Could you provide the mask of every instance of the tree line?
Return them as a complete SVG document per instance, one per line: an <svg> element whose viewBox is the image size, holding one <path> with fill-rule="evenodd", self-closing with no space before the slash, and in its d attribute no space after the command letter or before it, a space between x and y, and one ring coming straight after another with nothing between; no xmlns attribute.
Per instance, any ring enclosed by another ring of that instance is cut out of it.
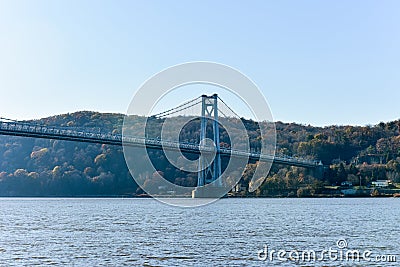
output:
<svg viewBox="0 0 400 267"><path fill-rule="evenodd" d="M260 188L252 195L263 196L273 196L277 195L288 196L297 195L301 196L321 191L326 185L339 185L345 181L366 185L376 180L387 179L400 184L400 120L375 125L359 126L339 126L317 127L292 123L276 122L276 154L321 160L328 167L322 179L309 170L302 168L273 165L270 173ZM0 196L130 196L144 193L134 181L126 165L121 147L117 146L31 138L0 136ZM120 133L124 117L120 114L83 111L74 113L54 116L30 122L43 125L69 127L116 134ZM185 186L196 186L197 175L185 173L171 166L161 151L150 151L150 157L153 162L157 162L157 171L161 172L173 183ZM250 146L257 149L260 138L259 123L250 120L238 119L235 123L244 123L250 138ZM199 124L195 120L184 127L179 136L184 141L196 142L198 138ZM251 195L247 190L256 162L250 162L240 180L243 195ZM157 138L160 134L160 127L163 121L159 119L153 119L147 131L150 137ZM231 141L226 133L221 128L221 146L228 147ZM147 175L148 183L152 183L152 175ZM136 118L143 121L143 117Z"/></svg>

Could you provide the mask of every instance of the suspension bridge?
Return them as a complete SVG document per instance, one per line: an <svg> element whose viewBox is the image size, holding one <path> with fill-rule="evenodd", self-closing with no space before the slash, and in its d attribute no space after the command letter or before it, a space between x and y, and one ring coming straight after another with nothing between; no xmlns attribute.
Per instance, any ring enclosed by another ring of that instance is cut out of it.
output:
<svg viewBox="0 0 400 267"><path fill-rule="evenodd" d="M72 127L64 127L41 125L31 122L11 120L4 118L0 118L0 135L40 138L92 143L121 146L144 147L150 149L182 151L186 153L199 154L205 152L215 153L214 162L207 168L202 168L198 173L198 187L217 180L221 173L221 157L246 157L251 161L272 162L278 164L308 168L317 168L322 166L320 161L280 155L266 154L257 151L245 150L238 150L227 147L221 147L220 143L219 120L219 114L226 117L232 116L239 119L241 118L220 98L215 94L210 96L204 95L191 100L171 109L166 110L152 116L153 118L162 119L172 116L180 115L183 112L196 106L201 108L200 125L200 138L199 143L189 142L163 140L159 138L152 138L109 133L103 133L81 128L77 129ZM212 133L213 146L203 145L202 141L206 139L206 134L208 128L212 128ZM204 166L208 163L202 161L202 156L199 159L199 167ZM206 177L211 173L211 180Z"/></svg>

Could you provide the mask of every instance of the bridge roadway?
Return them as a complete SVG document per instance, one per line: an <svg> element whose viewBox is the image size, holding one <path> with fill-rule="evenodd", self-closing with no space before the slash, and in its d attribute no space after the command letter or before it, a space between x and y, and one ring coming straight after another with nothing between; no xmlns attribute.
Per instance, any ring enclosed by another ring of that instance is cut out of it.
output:
<svg viewBox="0 0 400 267"><path fill-rule="evenodd" d="M8 121L0 121L0 135L18 136L60 140L104 144L120 146L124 145L136 147L144 147L152 149L158 149L179 150L183 152L198 154L201 152L214 152L214 147L210 146L199 146L199 144L164 141L158 139L142 138L123 136L121 134L99 133L63 128L30 124L22 122ZM321 165L319 161L283 156L275 156L253 152L234 150L225 148L221 148L220 153L222 157L249 157L250 160L268 162L272 161L277 164L310 168L315 168Z"/></svg>

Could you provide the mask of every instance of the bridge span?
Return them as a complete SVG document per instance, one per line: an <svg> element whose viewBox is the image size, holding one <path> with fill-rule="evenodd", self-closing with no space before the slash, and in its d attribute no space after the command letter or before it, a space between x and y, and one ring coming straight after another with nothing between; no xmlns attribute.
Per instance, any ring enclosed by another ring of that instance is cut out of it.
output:
<svg viewBox="0 0 400 267"><path fill-rule="evenodd" d="M82 142L120 146L124 145L136 147L145 147L149 149L160 149L179 150L183 152L195 154L200 154L200 152L208 152L212 153L215 148L211 146L203 146L193 143L173 142L169 141L149 138L143 138L124 136L120 134L102 133L98 133L85 130L80 130L57 127L38 125L29 123L14 121L5 121L0 121L0 135L27 137ZM277 156L252 152L236 150L220 147L220 153L221 157L247 157L253 161L272 162L277 164L301 167L310 168L316 168L322 165L320 161L284 156Z"/></svg>

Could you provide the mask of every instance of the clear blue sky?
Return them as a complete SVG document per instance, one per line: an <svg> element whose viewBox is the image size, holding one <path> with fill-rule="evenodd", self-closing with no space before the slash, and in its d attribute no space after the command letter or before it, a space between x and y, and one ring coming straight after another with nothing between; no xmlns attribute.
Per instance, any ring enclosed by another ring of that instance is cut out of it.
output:
<svg viewBox="0 0 400 267"><path fill-rule="evenodd" d="M70 1L0 0L0 116L20 119L35 118L80 110L92 110L104 112L125 112L135 90L150 76L169 66L189 61L213 61L229 65L241 71L251 78L263 91L271 107L275 120L316 125L345 124L363 125L398 119L400 114L400 1L235 1Z"/></svg>

